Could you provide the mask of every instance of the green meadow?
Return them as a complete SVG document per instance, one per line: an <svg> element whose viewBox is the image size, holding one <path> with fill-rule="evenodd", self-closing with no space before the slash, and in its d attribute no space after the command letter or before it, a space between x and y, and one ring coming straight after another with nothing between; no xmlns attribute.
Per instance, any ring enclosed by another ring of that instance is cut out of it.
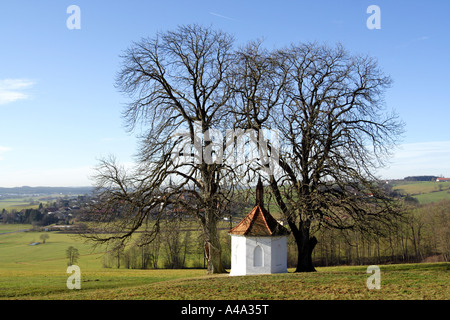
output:
<svg viewBox="0 0 450 320"><path fill-rule="evenodd" d="M0 299L6 299L107 300L115 299L178 300L214 299L229 300L243 299L254 300L331 300L410 300L414 299L435 300L450 300L450 280L449 273L450 263L433 263L380 265L381 275L381 289L369 290L366 285L368 277L367 266L318 267L315 273L294 273L291 268L287 274L264 275L241 277L230 277L226 274L222 275L206 275L206 269L148 269L104 268L104 247L94 249L91 245L72 235L56 232L46 232L49 236L45 244L30 246L32 242L42 242L40 237L44 232L24 231L33 227L30 225L0 224ZM393 188L401 193L418 199L422 205L450 198L450 183L422 182L403 182L394 184ZM76 247L80 255L76 263L81 269L81 290L68 290L66 283L68 278L66 250L70 246ZM18 198L0 200L0 208L14 209L31 208L28 200ZM202 265L195 256L197 263L188 265ZM276 215L277 210L274 206L271 211ZM228 227L228 221L222 227Z"/></svg>
<svg viewBox="0 0 450 320"><path fill-rule="evenodd" d="M31 204L32 200L29 197L25 198L15 198L1 199L0 202L0 212L4 209L9 211L14 210L19 211L25 209L36 209L39 207L39 203L35 204ZM34 197L32 201L37 201L38 197Z"/></svg>
<svg viewBox="0 0 450 320"><path fill-rule="evenodd" d="M51 202L64 196L60 194L54 193L55 194L39 195L26 195L22 196L18 195L17 197L13 198L4 198L0 197L0 212L4 209L10 211L14 210L19 211L25 209L38 209L41 202L44 206Z"/></svg>
<svg viewBox="0 0 450 320"><path fill-rule="evenodd" d="M404 195L408 195L413 197L417 199L420 204L427 204L447 199L450 199L450 182L423 182L405 181L400 182L394 182L393 189L399 192Z"/></svg>
<svg viewBox="0 0 450 320"><path fill-rule="evenodd" d="M95 250L88 244L71 235L54 232L49 232L49 237L45 244L30 246L31 242L39 242L42 232L13 232L31 227L26 225L0 225L0 299L62 299L66 300L77 299L100 300L121 299L145 299L158 300L187 299L191 300L204 299L238 300L243 299L292 300L321 299L358 300L362 299L391 300L425 299L430 300L450 299L449 286L450 282L449 273L450 263L432 263L389 265L380 265L381 275L381 289L369 290L365 284L370 274L366 274L367 266L346 266L317 268L316 273L293 273L281 274L238 277L230 277L226 274L220 275L206 275L205 269L149 269L145 270L117 268L104 268L102 262L103 250ZM70 246L76 247L80 254L77 264L81 271L81 289L69 290L66 285L68 279L66 249Z"/></svg>

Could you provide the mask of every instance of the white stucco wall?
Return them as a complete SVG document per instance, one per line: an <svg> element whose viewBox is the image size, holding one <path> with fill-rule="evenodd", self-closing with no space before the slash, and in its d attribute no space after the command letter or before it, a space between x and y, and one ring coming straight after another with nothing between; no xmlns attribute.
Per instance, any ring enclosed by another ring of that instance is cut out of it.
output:
<svg viewBox="0 0 450 320"><path fill-rule="evenodd" d="M246 257L246 238L242 236L237 236L233 235L231 238L231 269L230 274L231 276L236 275L246 275L246 263L245 265Z"/></svg>
<svg viewBox="0 0 450 320"><path fill-rule="evenodd" d="M264 274L271 273L271 237L246 237L246 247L247 251L246 258L246 274ZM255 250L258 246L262 251L262 263L255 267Z"/></svg>
<svg viewBox="0 0 450 320"><path fill-rule="evenodd" d="M271 246L272 254L271 273L287 273L287 237L272 237L272 242Z"/></svg>
<svg viewBox="0 0 450 320"><path fill-rule="evenodd" d="M236 275L259 274L280 273L287 272L287 254L286 237L250 237L231 235L231 270L230 275L232 276Z"/></svg>

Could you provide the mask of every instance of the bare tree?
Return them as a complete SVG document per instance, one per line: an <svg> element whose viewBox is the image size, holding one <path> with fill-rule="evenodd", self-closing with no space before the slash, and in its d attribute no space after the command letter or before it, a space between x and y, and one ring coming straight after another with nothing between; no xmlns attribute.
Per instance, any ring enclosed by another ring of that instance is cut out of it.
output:
<svg viewBox="0 0 450 320"><path fill-rule="evenodd" d="M315 271L310 257L318 240L312 234L313 228L357 229L363 232L379 232L401 213L396 201L392 201L378 184L373 170L383 165L404 127L395 114L386 114L383 98L384 90L390 86L391 80L381 72L375 59L369 57L353 56L349 54L340 46L333 48L311 44L291 47L285 54L289 70L289 86L286 91L286 101L279 110L280 121L276 122L287 147L280 153L280 163L283 173L277 180L272 175L271 184L279 204L287 218L290 227L298 245L298 260L297 271ZM288 185L281 198L279 185Z"/></svg>
<svg viewBox="0 0 450 320"><path fill-rule="evenodd" d="M78 249L70 245L66 251L66 256L68 260L68 266L70 266L77 262L79 257L79 253Z"/></svg>
<svg viewBox="0 0 450 320"><path fill-rule="evenodd" d="M264 129L272 129L276 127L272 121L274 118L272 114L277 111L276 107L281 105L284 100L284 91L287 84L287 78L288 74L282 56L264 49L262 45L262 41L258 40L247 44L236 53L236 62L231 79L232 83L230 85L233 91L233 107L230 111L234 116L234 128L253 131L256 136L252 138L255 146L256 144L257 157L249 159L244 167L244 175L258 170L262 170L269 174L273 173L274 167L273 167L274 161L270 161L270 156L275 162L279 159L273 159L278 154L267 149L262 144L268 143L269 137L264 136Z"/></svg>
<svg viewBox="0 0 450 320"><path fill-rule="evenodd" d="M155 239L150 243L143 246L141 246L142 254L141 252L142 261L141 266L144 270L145 269L150 265L154 269L158 268L158 261L161 244L161 235L157 234Z"/></svg>
<svg viewBox="0 0 450 320"><path fill-rule="evenodd" d="M383 165L403 129L403 125L394 114L384 114L383 91L391 85L391 80L381 72L376 61L369 57L351 56L339 45L334 48L312 44L303 44L272 53L272 59L251 60L257 72L267 70L263 63L274 60L277 72L271 72L269 83L260 82L263 90L256 91L257 82L253 82L253 91L259 95L247 95L242 106L246 119L253 119L252 125L278 130L282 144L279 149L277 170L268 175L268 180L278 205L287 220L297 245L298 255L297 272L315 271L312 261L312 253L317 242L314 232L320 228L353 229L368 232L380 232L382 225L386 225L401 212L379 186L373 173L375 168ZM277 151L269 145L268 153Z"/></svg>
<svg viewBox="0 0 450 320"><path fill-rule="evenodd" d="M182 221L179 219L168 219L165 226L164 230L162 234L164 244L165 260L164 264L165 268L180 269L185 267L186 263L187 250L189 243L190 231L182 232Z"/></svg>
<svg viewBox="0 0 450 320"><path fill-rule="evenodd" d="M124 54L122 67L117 78L117 86L133 100L124 111L129 131L142 127L141 143L139 151L139 165L134 172L124 170L112 159L103 160L100 164L96 178L99 194L103 200L98 212L99 221L105 222L109 231L116 231L110 236L87 236L92 239L104 242L116 238L127 239L138 229L146 225L144 236L151 242L159 228L159 218L179 207L183 207L183 214L195 215L202 227L208 262L208 274L225 272L221 260L221 249L216 226L227 199L227 194L232 191L227 182L233 173L219 160L221 155L217 150L223 150L223 141L214 141L210 130L220 130L226 119L230 93L225 80L233 60L231 49L233 40L228 34L194 25L180 27L176 30L158 34L156 37L135 42Z"/></svg>

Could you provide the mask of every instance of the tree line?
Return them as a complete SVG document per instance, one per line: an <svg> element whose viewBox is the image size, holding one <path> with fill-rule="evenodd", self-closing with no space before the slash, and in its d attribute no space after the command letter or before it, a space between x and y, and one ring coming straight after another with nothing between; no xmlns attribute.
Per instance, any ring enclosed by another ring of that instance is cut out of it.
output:
<svg viewBox="0 0 450 320"><path fill-rule="evenodd" d="M58 222L60 220L54 215L49 215L42 210L42 204L40 204L40 209L33 209L31 208L18 211L14 209L9 211L5 209L2 210L0 214L0 223L12 224L16 223L23 224L30 224L38 226L47 226Z"/></svg>
<svg viewBox="0 0 450 320"><path fill-rule="evenodd" d="M326 232L319 230L315 233L318 243L312 257L315 266L388 264L393 263L409 263L427 261L449 261L450 253L450 200L444 200L439 202L423 205L413 205L406 215L406 219L398 220L394 229L386 230L385 234L377 237L353 231L330 230ZM176 269L187 268L205 268L206 264L200 230L195 228L195 223L178 220L172 221L167 221L164 228L150 244L139 246L135 243L126 246L118 242L108 248L103 258L103 267L110 268L145 269L170 268ZM229 222L223 222L220 236L223 247L222 262L227 269L231 267L231 245L227 227ZM288 268L296 268L297 254L295 240L292 235L288 237Z"/></svg>
<svg viewBox="0 0 450 320"><path fill-rule="evenodd" d="M450 230L449 226L450 212L450 200L444 200L439 202L422 205L415 205L409 210L404 219L397 221L394 228L385 230L384 234L376 237L352 231L341 233L335 231L329 232L319 232L317 236L319 240L318 248L313 257L318 265L361 264L409 263L427 261L449 261L450 253Z"/></svg>

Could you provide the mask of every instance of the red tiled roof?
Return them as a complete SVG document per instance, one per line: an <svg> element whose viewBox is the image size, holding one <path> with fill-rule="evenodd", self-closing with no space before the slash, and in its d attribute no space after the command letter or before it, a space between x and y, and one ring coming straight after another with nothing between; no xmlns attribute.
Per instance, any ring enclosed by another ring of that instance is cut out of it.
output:
<svg viewBox="0 0 450 320"><path fill-rule="evenodd" d="M250 213L237 225L229 231L229 234L239 235L256 236L273 236L288 235L289 231L275 220L262 206L256 205Z"/></svg>

